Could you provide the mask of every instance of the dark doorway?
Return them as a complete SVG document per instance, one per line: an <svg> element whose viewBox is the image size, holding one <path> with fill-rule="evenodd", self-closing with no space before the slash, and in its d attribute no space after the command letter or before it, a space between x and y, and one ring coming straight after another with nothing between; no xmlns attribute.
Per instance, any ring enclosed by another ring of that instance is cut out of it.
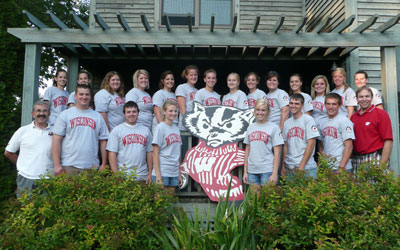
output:
<svg viewBox="0 0 400 250"><path fill-rule="evenodd" d="M146 69L150 74L150 87L149 94L153 95L158 89L159 77L163 71L170 70L174 71L176 86L185 82L180 76L185 66L192 64L197 65L200 70L199 80L196 86L199 89L204 87L203 76L203 72L210 68L216 69L218 81L214 90L223 96L229 92L226 82L226 78L229 73L234 72L238 73L241 77L241 82L240 87L246 94L248 90L244 82L244 76L248 73L253 71L260 75L261 79L258 87L268 93L265 83L265 76L268 71L273 70L279 72L281 77L280 82L280 88L288 92L289 90L289 78L291 74L298 73L302 75L303 79L303 92L310 93L312 79L317 75L326 75L330 81L331 77L330 75L333 62L329 60L321 61L292 60L288 61L279 60L275 61L247 60L168 60L164 59L154 60L142 60L82 60L80 64L94 75L95 90L99 88L102 79L107 72L113 70L120 72L124 78L126 92L132 88L132 76L135 70L140 69Z"/></svg>

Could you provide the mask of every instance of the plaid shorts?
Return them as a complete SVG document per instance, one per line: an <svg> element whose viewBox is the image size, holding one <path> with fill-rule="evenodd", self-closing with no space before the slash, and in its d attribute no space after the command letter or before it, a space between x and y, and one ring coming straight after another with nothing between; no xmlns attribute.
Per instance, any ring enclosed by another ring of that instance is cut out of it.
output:
<svg viewBox="0 0 400 250"><path fill-rule="evenodd" d="M378 150L369 154L353 154L351 161L352 163L354 176L357 177L358 170L362 163L371 163L375 161L379 164L379 163L381 159L382 149ZM387 166L389 169L389 164Z"/></svg>

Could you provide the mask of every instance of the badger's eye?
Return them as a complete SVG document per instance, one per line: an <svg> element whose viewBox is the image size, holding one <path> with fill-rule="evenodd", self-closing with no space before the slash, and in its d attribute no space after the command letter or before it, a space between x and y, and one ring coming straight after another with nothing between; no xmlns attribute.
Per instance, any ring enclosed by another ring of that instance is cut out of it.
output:
<svg viewBox="0 0 400 250"><path fill-rule="evenodd" d="M209 126L205 123L204 122L203 127L204 129L208 129Z"/></svg>
<svg viewBox="0 0 400 250"><path fill-rule="evenodd" d="M231 128L232 127L232 123L230 122L224 125L228 128Z"/></svg>

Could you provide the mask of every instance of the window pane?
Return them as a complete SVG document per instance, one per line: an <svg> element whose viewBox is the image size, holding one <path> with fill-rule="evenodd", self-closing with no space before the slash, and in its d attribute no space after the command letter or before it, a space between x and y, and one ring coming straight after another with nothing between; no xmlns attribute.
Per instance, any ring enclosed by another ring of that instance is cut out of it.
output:
<svg viewBox="0 0 400 250"><path fill-rule="evenodd" d="M187 13L194 14L194 0L163 0L163 14L174 15L172 14L184 15L189 14Z"/></svg>
<svg viewBox="0 0 400 250"><path fill-rule="evenodd" d="M231 23L232 7L232 0L201 0L200 5L200 24L210 24L211 22L211 15L214 14L215 16L215 24L224 25L230 25Z"/></svg>

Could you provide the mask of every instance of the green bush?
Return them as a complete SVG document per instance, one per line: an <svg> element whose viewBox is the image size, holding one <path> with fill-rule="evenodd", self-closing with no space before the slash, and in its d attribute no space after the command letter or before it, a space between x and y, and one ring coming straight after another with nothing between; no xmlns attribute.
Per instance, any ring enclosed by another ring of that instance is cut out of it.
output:
<svg viewBox="0 0 400 250"><path fill-rule="evenodd" d="M254 204L257 208L254 227L260 247L265 248L301 249L305 248L310 249L318 248L323 249L400 249L400 179L391 172L387 171L385 166L375 165L363 165L357 180L351 174L344 172L337 174L333 174L327 160L322 159L319 170L318 177L316 181L298 172L293 180L287 181L283 186L268 186L264 188L260 200L254 200Z"/></svg>
<svg viewBox="0 0 400 250"><path fill-rule="evenodd" d="M169 214L165 211L170 208L174 198L165 194L157 185L149 186L136 182L131 178L122 174L114 175L107 173L100 173L96 171L88 171L80 175L70 178L65 175L55 178L45 179L39 182L38 187L32 195L13 201L5 213L7 218L0 227L0 243L2 248L19 249L88 249L101 248L105 249L138 248L159 248L159 241L152 235L151 231L161 231L170 220Z"/></svg>
<svg viewBox="0 0 400 250"><path fill-rule="evenodd" d="M220 202L216 209L216 216L212 218L196 215L191 219L183 211L174 216L174 220L170 230L164 229L163 234L156 233L157 237L163 242L164 249L291 249L400 249L400 182L398 177L386 170L385 166L374 165L368 166L362 166L358 179L354 178L352 174L345 172L338 174L333 174L331 168L332 163L323 158L319 167L318 178L315 180L301 172L296 172L294 178L286 181L280 186L268 185L263 188L260 197L248 195L240 206L230 206L225 202Z"/></svg>

